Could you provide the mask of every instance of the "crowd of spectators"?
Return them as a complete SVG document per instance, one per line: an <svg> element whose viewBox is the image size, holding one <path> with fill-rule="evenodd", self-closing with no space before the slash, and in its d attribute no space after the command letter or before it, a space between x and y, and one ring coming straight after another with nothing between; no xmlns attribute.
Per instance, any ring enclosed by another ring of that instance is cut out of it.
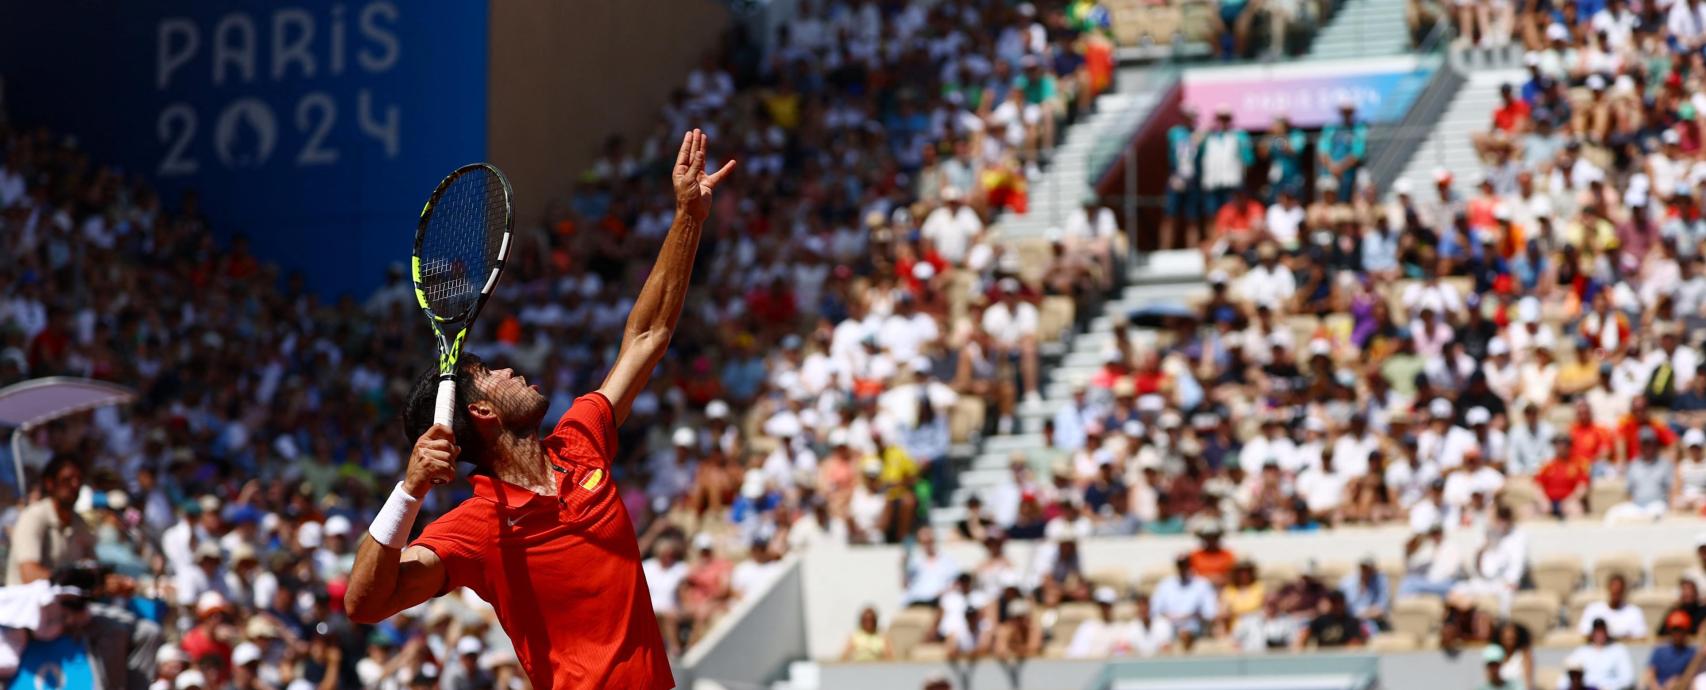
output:
<svg viewBox="0 0 1706 690"><path fill-rule="evenodd" d="M1170 171L1163 240L1202 249L1210 294L1187 314L1144 323L1117 321L1105 363L1043 427L1047 449L1014 457L1011 479L972 502L959 533L990 545L996 563L1002 539L1043 539L1041 562L1008 583L980 578L943 592L940 637L954 649L1015 654L1002 644L1144 654L1159 628L1175 646L1223 638L1241 648L1356 643L1386 629L1378 614L1404 598L1443 603L1439 644L1448 648L1498 639L1503 670L1520 637L1538 640L1555 626L1511 633L1511 604L1535 588L1523 523L1576 518L1639 524L1706 509L1706 378L1698 372L1706 329L1706 222L1702 222L1702 29L1706 12L1688 2L1636 5L1523 5L1519 25L1539 21L1543 36L1524 57L1529 79L1507 86L1486 132L1468 133L1482 161L1476 170L1437 170L1427 189L1399 180L1384 201L1362 170L1369 141L1352 102L1341 105L1342 119L1317 133L1298 132L1282 119L1265 133L1238 132L1224 108L1203 128L1192 113L1168 134ZM1181 563L1178 575L1137 592L1095 587L1074 566L1076 538L1195 530L1198 522L1215 531L1315 531L1353 524L1402 524L1409 533L1400 568L1338 583L1300 580L1304 604L1278 590L1256 595L1226 581L1233 558ZM1590 614L1566 623L1589 642L1570 657L1593 687L1630 687L1641 680L1614 670L1619 640L1699 627L1698 614L1622 623L1615 611L1590 607ZM1135 611L1084 629L1084 640L1033 639L1010 604L1047 610L1057 602L1132 602ZM1645 582L1681 610L1697 606L1696 582ZM1258 618L1243 634L1225 623L1228 597ZM966 610L975 618L976 645L954 635ZM1626 610L1620 582L1605 593L1611 609Z"/></svg>
<svg viewBox="0 0 1706 690"><path fill-rule="evenodd" d="M612 135L580 181L540 218L520 222L510 268L468 350L535 375L557 415L602 378L630 304L670 221L667 134L699 126L743 171L720 190L702 245L692 294L668 355L622 431L616 479L648 557L644 569L673 653L697 638L728 605L774 572L778 555L822 543L878 543L910 536L951 483L949 416L963 395L989 404L961 435L1012 428L1018 405L1038 400L1039 299L1049 294L1082 299L1113 284L1117 232L1110 213L1088 202L1056 238L1047 281L1023 280L1019 257L985 229L1001 213L1025 213L1028 189L1062 131L1112 82L1112 50L1095 3L829 1L800 3L798 15L763 45L734 32L675 92L638 146ZM404 463L397 408L429 356L405 272L396 265L372 296L329 298L249 251L245 239L200 214L195 194L161 200L144 179L96 161L72 136L0 124L0 384L67 374L118 382L138 390L135 404L73 416L37 429L24 443L25 491L6 482L10 585L54 582L53 605L83 626L121 619L138 632L128 644L98 651L110 687L206 688L513 687L522 682L509 644L477 598L455 592L375 626L354 625L341 611L343 585L367 520ZM469 495L460 481L426 497L429 517Z"/></svg>

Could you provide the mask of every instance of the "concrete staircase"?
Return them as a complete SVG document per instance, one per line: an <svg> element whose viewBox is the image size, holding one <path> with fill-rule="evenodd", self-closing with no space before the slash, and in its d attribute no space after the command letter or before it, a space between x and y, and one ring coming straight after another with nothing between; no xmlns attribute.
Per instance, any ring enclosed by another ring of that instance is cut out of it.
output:
<svg viewBox="0 0 1706 690"><path fill-rule="evenodd" d="M1397 179L1406 181L1419 193L1433 187L1433 170L1441 168L1452 172L1460 189L1464 189L1469 176L1481 170L1482 166L1471 143L1470 133L1485 130L1490 127L1492 113L1499 101L1498 88L1505 83L1520 85L1527 77L1526 72L1520 69L1472 71L1444 113L1419 146L1414 146L1414 151ZM1393 145L1408 146L1406 139L1395 139Z"/></svg>
<svg viewBox="0 0 1706 690"><path fill-rule="evenodd" d="M1096 112L1068 128L1061 143L1052 153L1042 178L1032 181L1028 212L1023 215L1009 214L1000 218L993 229L997 237L1008 240L1044 237L1049 229L1063 225L1067 215L1081 204L1083 196L1090 190L1091 176L1102 171L1089 169L1097 151L1109 145L1117 146L1124 142L1153 109L1159 96L1156 82L1149 78L1142 67L1121 67L1118 71L1115 90L1098 97Z"/></svg>
<svg viewBox="0 0 1706 690"><path fill-rule="evenodd" d="M1208 294L1200 252L1186 250L1151 253L1146 264L1129 270L1127 285L1117 299L1108 301L1100 314L1091 321L1087 331L1070 339L1065 353L1053 362L1044 362L1043 403L1021 406L1014 433L986 438L969 466L961 471L950 507L932 511L932 519L939 525L952 523L964 515L960 507L972 495L985 493L1003 480L1008 473L1009 458L1013 452L1030 452L1043 448L1041 433L1043 422L1071 400L1071 390L1078 384L1088 380L1101 365L1103 354L1113 347L1112 323L1135 309L1154 304L1185 302ZM1141 341L1154 338L1154 331L1134 330L1134 339Z"/></svg>
<svg viewBox="0 0 1706 690"><path fill-rule="evenodd" d="M1404 0L1347 0L1311 43L1308 59L1375 57L1400 54L1410 51L1410 39L1404 17Z"/></svg>

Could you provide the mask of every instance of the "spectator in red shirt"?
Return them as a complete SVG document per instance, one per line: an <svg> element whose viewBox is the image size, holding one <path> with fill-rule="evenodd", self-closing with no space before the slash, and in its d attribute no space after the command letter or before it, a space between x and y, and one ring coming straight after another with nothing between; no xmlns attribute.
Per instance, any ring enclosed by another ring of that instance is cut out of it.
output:
<svg viewBox="0 0 1706 690"><path fill-rule="evenodd" d="M1583 502L1588 486L1588 474L1585 466L1572 457L1570 437L1559 435L1553 438L1555 453L1553 458L1541 466L1535 475L1534 480L1548 501L1550 513L1560 519L1577 516L1583 513Z"/></svg>
<svg viewBox="0 0 1706 690"><path fill-rule="evenodd" d="M217 592L209 591L204 593L197 599L196 608L197 624L185 634L181 646L186 655L197 663L210 656L220 659L223 665L228 665L233 647L224 640L221 629L231 624L231 608L225 597Z"/></svg>
<svg viewBox="0 0 1706 690"><path fill-rule="evenodd" d="M1621 444L1621 452L1615 455L1621 463L1635 456L1638 445L1638 433L1643 428L1650 428L1655 432L1657 444L1662 448L1670 448L1677 442L1678 438L1665 422L1652 416L1645 396L1636 396L1631 399L1630 412L1619 421L1616 430L1617 437Z"/></svg>
<svg viewBox="0 0 1706 690"><path fill-rule="evenodd" d="M1472 141L1477 150L1484 154L1493 146L1509 142L1526 132L1530 123L1531 111L1529 103L1517 97L1511 84L1506 83L1500 86L1500 105L1492 113L1492 128L1488 131L1472 134Z"/></svg>
<svg viewBox="0 0 1706 690"><path fill-rule="evenodd" d="M1578 400L1575 407L1576 419L1569 432L1572 459L1585 472L1596 460L1613 458L1615 451L1616 439L1610 430L1598 425L1594 421L1591 409L1585 400Z"/></svg>

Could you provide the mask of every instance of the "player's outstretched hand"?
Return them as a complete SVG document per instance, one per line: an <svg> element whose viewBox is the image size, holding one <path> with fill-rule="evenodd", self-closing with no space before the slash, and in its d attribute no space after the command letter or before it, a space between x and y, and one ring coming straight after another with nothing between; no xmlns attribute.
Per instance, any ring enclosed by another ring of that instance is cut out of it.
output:
<svg viewBox="0 0 1706 690"><path fill-rule="evenodd" d="M460 450L456 444L452 430L442 425L431 425L417 441L410 456L404 482L404 490L418 498L424 496L434 485L443 484L455 478L455 462Z"/></svg>
<svg viewBox="0 0 1706 690"><path fill-rule="evenodd" d="M685 134L672 174L672 178L678 211L689 215L694 221L702 223L708 217L714 188L735 167L735 160L730 160L714 173L707 174L705 170L708 137L700 130L695 129Z"/></svg>

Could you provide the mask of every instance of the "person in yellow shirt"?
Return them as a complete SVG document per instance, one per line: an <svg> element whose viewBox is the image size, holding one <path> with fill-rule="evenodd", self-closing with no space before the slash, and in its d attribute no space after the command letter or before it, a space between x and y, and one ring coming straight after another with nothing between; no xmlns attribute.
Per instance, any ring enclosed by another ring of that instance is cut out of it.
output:
<svg viewBox="0 0 1706 690"><path fill-rule="evenodd" d="M1219 619L1215 622L1222 635L1228 634L1237 625L1238 621L1246 616L1260 614L1267 594L1264 584L1256 577L1255 564L1247 559L1237 563L1232 570L1230 579L1220 593Z"/></svg>

